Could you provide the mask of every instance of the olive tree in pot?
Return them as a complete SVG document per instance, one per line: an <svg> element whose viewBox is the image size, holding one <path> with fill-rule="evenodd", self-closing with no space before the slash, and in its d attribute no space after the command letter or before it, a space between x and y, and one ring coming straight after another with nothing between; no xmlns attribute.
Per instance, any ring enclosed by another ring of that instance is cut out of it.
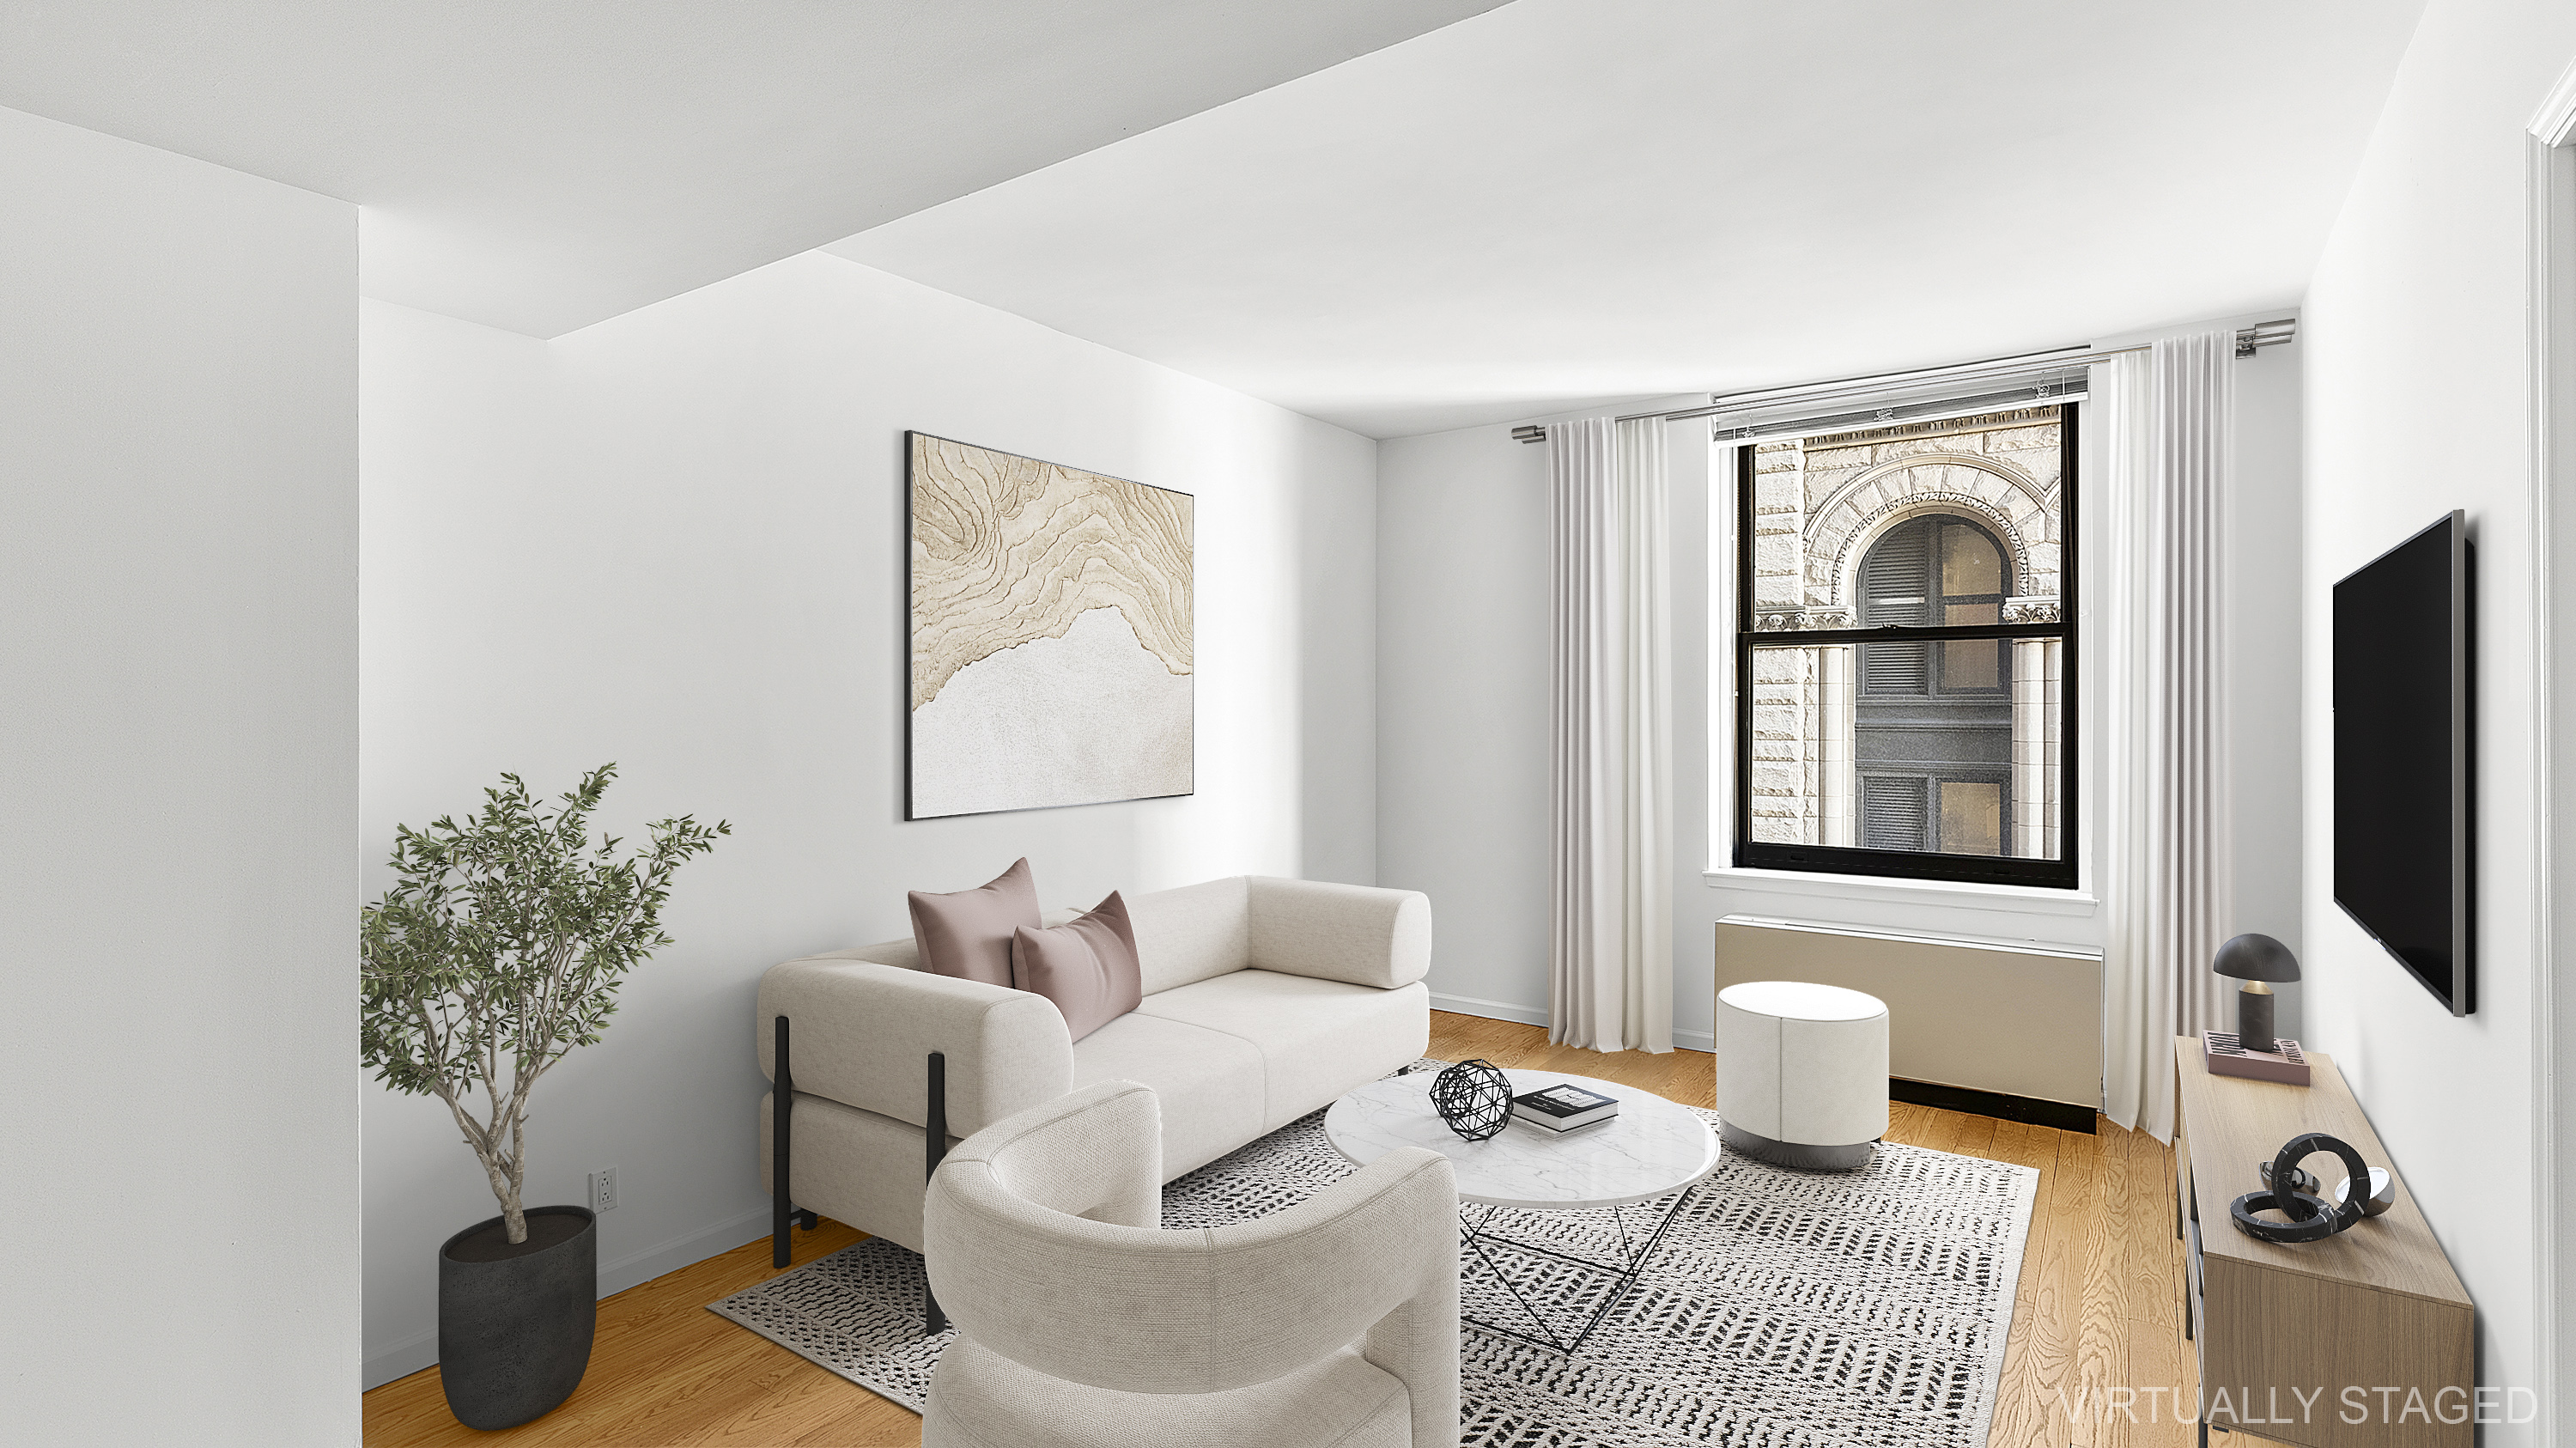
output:
<svg viewBox="0 0 2576 1448"><path fill-rule="evenodd" d="M616 773L611 763L590 772L556 804L542 804L511 774L463 824L444 816L421 831L398 825L390 862L397 882L362 914L362 1054L393 1090L439 1097L487 1174L501 1214L458 1233L440 1248L439 1346L444 1393L455 1416L468 1427L497 1430L539 1417L572 1394L586 1369L595 1327L596 1239L592 1213L581 1206L523 1207L524 1138L530 1089L570 1049L600 1040L627 972L672 940L658 925L674 872L731 830L682 816L649 824L650 846L624 854L616 837L590 838L587 821Z"/></svg>

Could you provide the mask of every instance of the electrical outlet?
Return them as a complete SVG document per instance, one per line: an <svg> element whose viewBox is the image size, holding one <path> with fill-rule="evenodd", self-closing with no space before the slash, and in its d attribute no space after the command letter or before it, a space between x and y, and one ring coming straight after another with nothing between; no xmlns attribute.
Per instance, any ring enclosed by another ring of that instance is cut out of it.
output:
<svg viewBox="0 0 2576 1448"><path fill-rule="evenodd" d="M616 1207L616 1168L612 1166L590 1174L589 1179L590 1208L594 1214L608 1212Z"/></svg>

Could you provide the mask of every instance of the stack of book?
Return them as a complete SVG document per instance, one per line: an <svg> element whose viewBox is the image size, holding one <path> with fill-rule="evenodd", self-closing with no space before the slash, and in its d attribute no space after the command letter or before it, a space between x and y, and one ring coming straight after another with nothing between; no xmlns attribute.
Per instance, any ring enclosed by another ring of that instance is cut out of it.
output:
<svg viewBox="0 0 2576 1448"><path fill-rule="evenodd" d="M1513 1114L1517 1119L1555 1131L1569 1131L1610 1119L1618 1113L1618 1099L1568 1084L1562 1084L1515 1096Z"/></svg>

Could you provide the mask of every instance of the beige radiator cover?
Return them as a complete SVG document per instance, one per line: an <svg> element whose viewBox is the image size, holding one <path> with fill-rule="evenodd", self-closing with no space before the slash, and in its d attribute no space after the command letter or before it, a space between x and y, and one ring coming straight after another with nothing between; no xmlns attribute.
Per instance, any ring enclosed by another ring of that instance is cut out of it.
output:
<svg viewBox="0 0 2576 1448"><path fill-rule="evenodd" d="M2098 950L1837 925L1780 918L1730 915L1715 925L1715 990L1748 981L1793 980L1845 987L1879 997L1889 1008L1889 1071L1895 1077L2092 1107L2100 1103L2102 1068L2102 959Z"/></svg>

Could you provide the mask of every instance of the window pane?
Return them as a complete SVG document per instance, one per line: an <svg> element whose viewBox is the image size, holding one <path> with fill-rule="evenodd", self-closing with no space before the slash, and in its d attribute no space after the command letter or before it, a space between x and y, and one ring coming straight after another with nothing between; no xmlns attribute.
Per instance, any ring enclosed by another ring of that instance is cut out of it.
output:
<svg viewBox="0 0 2576 1448"><path fill-rule="evenodd" d="M1940 784L1940 828L1938 846L1942 853L2000 855L2003 830L2003 784L1998 782L1944 780Z"/></svg>
<svg viewBox="0 0 2576 1448"><path fill-rule="evenodd" d="M1942 527L1942 593L1950 596L1999 594L2004 591L2000 552L1992 541L1977 528L1953 524Z"/></svg>
<svg viewBox="0 0 2576 1448"><path fill-rule="evenodd" d="M2014 603L2016 618L2054 618L2059 597L2059 550L2063 535L2061 407L2033 407L1975 416L1755 444L1752 462L1752 629L1767 632L1936 623L1946 601Z"/></svg>
<svg viewBox="0 0 2576 1448"><path fill-rule="evenodd" d="M2007 645L1999 640L1962 640L1943 643L1943 686L1945 693L1979 690L1992 691L2000 689L2004 681L2003 655Z"/></svg>
<svg viewBox="0 0 2576 1448"><path fill-rule="evenodd" d="M1761 644L1752 649L1752 726L1747 784L1752 842L2062 859L2062 642L2052 638L2016 639L1856 645ZM1973 691L1952 689L1952 667L1945 656L1939 683L1922 677L1929 656L1953 648L1980 649L1977 665L1996 685Z"/></svg>
<svg viewBox="0 0 2576 1448"><path fill-rule="evenodd" d="M1999 640L1953 640L1941 644L1942 660L1941 686L1945 692L1964 690L1993 690L2002 687L2007 677L2006 642ZM2000 602L1981 603L1947 604L1943 610L1943 622L1954 625L1991 624L2002 621Z"/></svg>

